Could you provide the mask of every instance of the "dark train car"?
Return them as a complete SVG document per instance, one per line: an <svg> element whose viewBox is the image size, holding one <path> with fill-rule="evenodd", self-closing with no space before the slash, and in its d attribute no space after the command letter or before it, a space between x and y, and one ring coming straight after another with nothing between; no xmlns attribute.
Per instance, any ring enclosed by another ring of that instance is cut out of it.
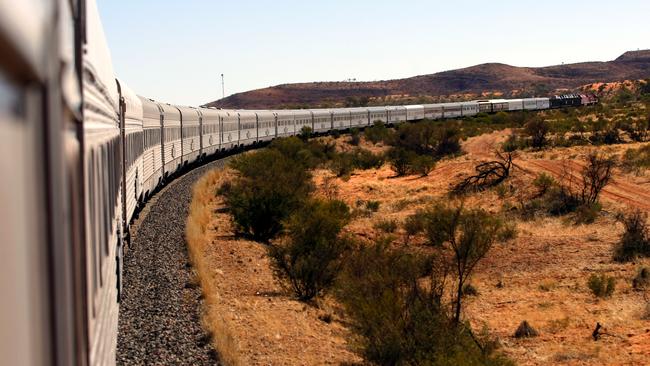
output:
<svg viewBox="0 0 650 366"><path fill-rule="evenodd" d="M567 95L554 96L550 98L550 108L559 108L575 106L582 106L582 99L580 95L574 94L565 94Z"/></svg>

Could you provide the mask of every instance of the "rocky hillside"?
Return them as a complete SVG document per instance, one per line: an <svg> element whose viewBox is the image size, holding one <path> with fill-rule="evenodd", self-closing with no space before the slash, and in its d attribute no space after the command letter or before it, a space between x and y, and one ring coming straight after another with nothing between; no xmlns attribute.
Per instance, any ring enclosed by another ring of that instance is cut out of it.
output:
<svg viewBox="0 0 650 366"><path fill-rule="evenodd" d="M448 99L464 99L484 95L523 96L544 95L560 90L569 90L597 82L608 82L650 78L650 50L626 52L615 60L604 62L589 62L541 67L518 67L497 63L488 63L460 69L402 79L372 82L322 82L286 84L235 94L224 99L208 103L208 105L223 108L249 108L324 107L390 103L422 102Z"/></svg>

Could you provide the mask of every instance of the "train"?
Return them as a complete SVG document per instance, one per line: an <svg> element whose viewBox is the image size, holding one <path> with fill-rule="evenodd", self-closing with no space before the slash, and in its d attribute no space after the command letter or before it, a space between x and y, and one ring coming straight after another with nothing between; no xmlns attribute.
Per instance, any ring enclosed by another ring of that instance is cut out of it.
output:
<svg viewBox="0 0 650 366"><path fill-rule="evenodd" d="M1 288L3 295L0 365L113 365L116 361L117 325L122 284L122 262L132 219L153 193L182 171L217 156L263 145L273 139L299 134L306 127L319 134L364 127L380 122L391 125L426 119L458 119L485 113L540 110L594 104L598 100L590 95L569 95L546 98L494 99L452 103L321 109L269 110L240 110L172 105L139 95L114 73L96 2L92 0L24 0L17 2L0 0L0 143L0 171L4 172L0 189L0 239L3 244L3 254L0 258Z"/></svg>

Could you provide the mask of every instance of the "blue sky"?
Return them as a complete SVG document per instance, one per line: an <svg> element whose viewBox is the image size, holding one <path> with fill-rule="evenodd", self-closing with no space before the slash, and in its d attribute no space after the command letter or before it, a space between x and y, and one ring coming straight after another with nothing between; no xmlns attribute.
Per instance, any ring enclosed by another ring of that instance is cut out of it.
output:
<svg viewBox="0 0 650 366"><path fill-rule="evenodd" d="M298 1L281 0L271 1L234 0L226 1L192 0L97 0L117 75L139 94L172 103L196 105L221 98L220 74L225 73L226 95L284 83L310 81L338 81L350 78L361 80L383 80L426 74L488 62L501 62L519 66L541 66L584 61L607 61L615 58L625 51L650 48L650 0L586 1L510 1L464 1L379 1L360 0Z"/></svg>

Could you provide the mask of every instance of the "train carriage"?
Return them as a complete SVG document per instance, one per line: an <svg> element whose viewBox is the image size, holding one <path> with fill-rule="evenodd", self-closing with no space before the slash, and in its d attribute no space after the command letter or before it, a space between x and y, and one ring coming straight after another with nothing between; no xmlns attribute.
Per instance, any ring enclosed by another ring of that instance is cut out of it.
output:
<svg viewBox="0 0 650 366"><path fill-rule="evenodd" d="M457 118L462 116L462 104L460 103L442 103L443 118Z"/></svg>
<svg viewBox="0 0 650 366"><path fill-rule="evenodd" d="M308 110L294 110L294 116L295 130L297 134L301 132L303 128L307 127L313 130L313 121L311 112Z"/></svg>
<svg viewBox="0 0 650 366"><path fill-rule="evenodd" d="M215 153L219 150L220 142L220 115L216 109L200 108L199 110L201 117L201 144L202 148L201 152L201 156L209 156Z"/></svg>
<svg viewBox="0 0 650 366"><path fill-rule="evenodd" d="M129 224L139 203L143 200L143 178L142 176L144 168L143 161L144 138L143 125L143 108L142 103L137 95L123 82L118 80L118 88L120 99L120 122L123 142L123 149L122 153L124 172L122 179L122 198L123 212L125 224L125 232Z"/></svg>
<svg viewBox="0 0 650 366"><path fill-rule="evenodd" d="M221 150L228 150L234 147L239 147L239 117L236 111L232 110L219 110L218 112L220 116L221 146Z"/></svg>
<svg viewBox="0 0 650 366"><path fill-rule="evenodd" d="M295 130L294 119L293 111L289 110L277 110L275 112L277 124L277 137L283 137L290 136L295 134Z"/></svg>
<svg viewBox="0 0 650 366"><path fill-rule="evenodd" d="M370 123L371 125L377 122L387 123L388 120L387 115L387 107L370 107L368 108Z"/></svg>
<svg viewBox="0 0 650 366"><path fill-rule="evenodd" d="M122 240L121 177L123 173L121 157L122 152L119 119L119 96L109 52L95 2L88 2L87 15L87 43L84 50L82 88L84 99L82 110L84 118L83 129L84 146L86 221L87 302L89 361L91 365L115 363L116 355L118 305L122 252Z"/></svg>
<svg viewBox="0 0 650 366"><path fill-rule="evenodd" d="M549 109L550 107L550 99L548 98L534 98L536 99L537 109Z"/></svg>
<svg viewBox="0 0 650 366"><path fill-rule="evenodd" d="M358 107L356 108L350 108L350 118L352 127L361 127L368 126L369 123L368 108L362 107Z"/></svg>
<svg viewBox="0 0 650 366"><path fill-rule="evenodd" d="M461 105L461 114L463 117L474 116L478 114L479 112L479 107L477 102L473 101L471 102L462 102Z"/></svg>
<svg viewBox="0 0 650 366"><path fill-rule="evenodd" d="M519 111L524 109L524 100L522 99L512 99L507 101L508 105L508 111Z"/></svg>
<svg viewBox="0 0 650 366"><path fill-rule="evenodd" d="M312 115L314 132L319 133L326 132L332 129L332 114L330 110L326 109L312 109L310 111Z"/></svg>
<svg viewBox="0 0 650 366"><path fill-rule="evenodd" d="M191 164L198 160L201 151L200 128L201 120L200 115L197 109L191 107L177 106L176 107L180 112L181 116L182 152L182 165Z"/></svg>
<svg viewBox="0 0 650 366"><path fill-rule="evenodd" d="M182 149L181 115L178 108L170 104L158 103L162 116L162 136L163 158L163 176L166 177L175 173L182 167Z"/></svg>
<svg viewBox="0 0 650 366"><path fill-rule="evenodd" d="M350 128L351 122L351 118L349 109L345 108L338 108L332 110L332 115L333 127L334 129L343 130Z"/></svg>
<svg viewBox="0 0 650 366"><path fill-rule="evenodd" d="M424 119L425 112L424 111L424 106L422 105L407 105L406 107L405 105L407 117L406 115L406 120L411 121L415 121Z"/></svg>
<svg viewBox="0 0 650 366"><path fill-rule="evenodd" d="M497 112L504 111L508 111L509 106L508 101L509 100L501 99L495 99L489 101L492 105L492 112L496 113Z"/></svg>
<svg viewBox="0 0 650 366"><path fill-rule="evenodd" d="M526 110L536 110L538 109L537 102L537 98L524 98L523 101L523 109Z"/></svg>
<svg viewBox="0 0 650 366"><path fill-rule="evenodd" d="M443 118L443 108L442 104L428 104L424 105L424 114L425 118L434 120Z"/></svg>
<svg viewBox="0 0 650 366"><path fill-rule="evenodd" d="M240 137L239 142L240 146L250 146L256 144L258 139L258 135L257 116L255 112L246 110L238 110L237 113L239 120L239 135Z"/></svg>
<svg viewBox="0 0 650 366"><path fill-rule="evenodd" d="M402 106L386 106L387 116L387 123L392 124L398 124L406 121L407 116L406 107Z"/></svg>
<svg viewBox="0 0 650 366"><path fill-rule="evenodd" d="M149 196L161 183L163 175L162 142L162 115L158 104L151 100L143 97L139 97L142 106L143 114L143 130L144 134L142 159L143 165L142 175L143 185L143 189L145 196Z"/></svg>
<svg viewBox="0 0 650 366"><path fill-rule="evenodd" d="M269 141L275 138L276 132L276 122L275 115L272 111L266 110L255 111L257 117L258 129L258 141Z"/></svg>

